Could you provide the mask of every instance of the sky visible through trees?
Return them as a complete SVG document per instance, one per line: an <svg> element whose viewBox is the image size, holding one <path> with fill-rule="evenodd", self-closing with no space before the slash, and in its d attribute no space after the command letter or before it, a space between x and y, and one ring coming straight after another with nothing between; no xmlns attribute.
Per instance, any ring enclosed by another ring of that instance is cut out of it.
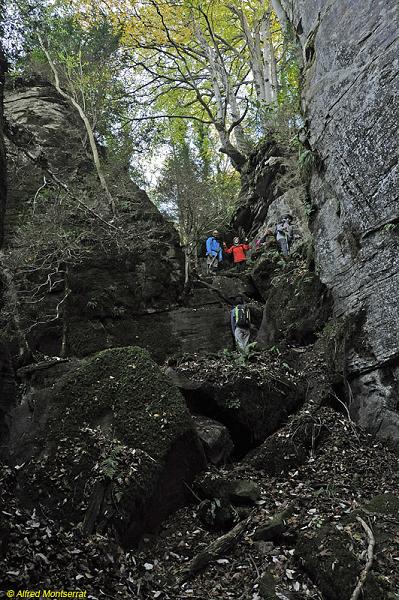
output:
<svg viewBox="0 0 399 600"><path fill-rule="evenodd" d="M107 163L129 165L131 178L146 189L151 197L169 217L179 223L182 242L187 243L204 235L205 219L214 224L228 220L234 209L240 182L239 175L252 151L283 126L285 137L293 136L300 120L298 105L299 72L295 48L278 0L236 0L181 0L109 0L97 2L90 0L10 0L2 19L2 36L10 64L10 78L38 76L52 82L80 115L91 144L93 162L111 212L117 213L107 182ZM96 143L107 148L106 159L98 157Z"/></svg>

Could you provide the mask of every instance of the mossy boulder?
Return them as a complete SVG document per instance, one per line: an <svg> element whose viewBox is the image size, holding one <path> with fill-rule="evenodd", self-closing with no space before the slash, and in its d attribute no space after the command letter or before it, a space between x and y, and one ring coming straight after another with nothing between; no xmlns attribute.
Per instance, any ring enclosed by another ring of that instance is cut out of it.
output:
<svg viewBox="0 0 399 600"><path fill-rule="evenodd" d="M251 480L243 479L230 479L226 477L221 477L210 474L206 474L202 477L198 478L195 484L195 489L199 496L206 499L223 498L228 499L232 504L239 505L250 505L261 499L261 491L257 483Z"/></svg>
<svg viewBox="0 0 399 600"><path fill-rule="evenodd" d="M314 343L318 334L326 323L332 311L332 303L331 296L316 274L308 271L300 261L296 264L289 265L278 274L273 277L268 285L269 291L264 310L262 323L258 334L257 341L259 345L266 348L283 341L303 345Z"/></svg>
<svg viewBox="0 0 399 600"><path fill-rule="evenodd" d="M388 516L393 518L399 520L399 496L389 493L385 494L381 494L374 497L365 505L365 509L370 512Z"/></svg>
<svg viewBox="0 0 399 600"><path fill-rule="evenodd" d="M316 532L300 532L296 549L296 553L311 578L317 585L326 600L342 600L346 598L350 598L357 584L358 578L364 567L364 559L361 561L353 549L353 541L344 531L337 529L336 525L328 524ZM387 591L382 586L371 569L362 588L362 599L367 600L388 600L389 596Z"/></svg>
<svg viewBox="0 0 399 600"><path fill-rule="evenodd" d="M130 546L138 541L143 532L155 530L165 517L184 502L186 491L185 482L189 482L204 466L205 460L202 448L184 401L178 390L170 384L146 351L135 346L103 351L80 363L79 367L61 378L51 392L45 412L46 418L37 424L37 437L44 436L42 451L35 458L35 467L29 471L29 490L64 520L83 521L83 528L87 533L112 527L123 545Z"/></svg>
<svg viewBox="0 0 399 600"><path fill-rule="evenodd" d="M281 540L288 530L287 521L293 513L294 507L290 506L282 512L278 513L267 523L257 528L254 534L254 540L259 541L266 541L278 542Z"/></svg>
<svg viewBox="0 0 399 600"><path fill-rule="evenodd" d="M201 414L223 423L228 429L235 445L236 457L244 456L248 451L261 443L287 420L288 416L302 404L306 392L305 383L301 375L292 369L285 362L276 360L269 353L239 365L239 354L225 353L224 356L193 357L183 357L172 373L173 379L182 391L192 414Z"/></svg>

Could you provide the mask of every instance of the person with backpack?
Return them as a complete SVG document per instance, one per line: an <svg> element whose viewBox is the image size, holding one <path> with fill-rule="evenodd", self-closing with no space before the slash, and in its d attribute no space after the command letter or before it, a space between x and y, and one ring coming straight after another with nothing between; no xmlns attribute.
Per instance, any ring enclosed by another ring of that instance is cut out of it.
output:
<svg viewBox="0 0 399 600"><path fill-rule="evenodd" d="M207 238L206 242L206 246L207 268L209 273L215 272L218 270L219 264L223 260L222 247L219 240L220 235L218 231L214 230L212 234Z"/></svg>
<svg viewBox="0 0 399 600"><path fill-rule="evenodd" d="M231 311L231 326L236 346L240 351L244 351L248 345L250 340L251 326L251 317L249 308L243 302L233 307Z"/></svg>
<svg viewBox="0 0 399 600"><path fill-rule="evenodd" d="M250 249L250 245L248 244L248 240L246 239L244 244L240 243L238 236L233 239L233 244L229 249L225 243L223 244L226 254L232 254L234 266L237 266L239 270L242 270L245 266L247 258L245 253Z"/></svg>
<svg viewBox="0 0 399 600"><path fill-rule="evenodd" d="M293 240L293 228L291 224L293 219L292 215L284 215L276 225L275 228L275 235L277 243L284 257L288 257L290 251L290 247Z"/></svg>
<svg viewBox="0 0 399 600"><path fill-rule="evenodd" d="M273 223L269 223L266 229L259 239L256 240L256 248L263 246L266 248L268 248L276 243L276 240L273 228Z"/></svg>

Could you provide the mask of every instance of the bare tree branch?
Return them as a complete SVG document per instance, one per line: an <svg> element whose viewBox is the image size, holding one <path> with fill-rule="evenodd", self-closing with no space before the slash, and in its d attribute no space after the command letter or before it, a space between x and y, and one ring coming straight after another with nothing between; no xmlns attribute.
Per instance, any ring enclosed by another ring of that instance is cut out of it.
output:
<svg viewBox="0 0 399 600"><path fill-rule="evenodd" d="M54 76L55 86L59 94L70 102L77 110L85 126L89 140L93 158L93 160L101 185L105 192L108 200L112 215L116 216L116 208L114 200L109 190L106 180L102 171L100 160L98 153L97 146L93 131L88 119L84 111L78 102L61 88L60 83L59 76L51 57L43 42L41 35L37 31L37 36L41 47L46 57Z"/></svg>

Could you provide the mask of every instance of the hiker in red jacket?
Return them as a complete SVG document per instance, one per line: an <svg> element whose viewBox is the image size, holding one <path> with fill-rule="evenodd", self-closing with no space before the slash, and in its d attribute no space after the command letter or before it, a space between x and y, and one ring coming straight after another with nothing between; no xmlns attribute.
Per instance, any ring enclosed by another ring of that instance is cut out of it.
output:
<svg viewBox="0 0 399 600"><path fill-rule="evenodd" d="M238 267L240 270L244 268L247 259L246 255L246 251L250 250L250 245L247 244L248 240L246 239L244 244L241 244L239 238L235 237L233 240L233 244L229 249L224 242L224 251L228 254L233 254L233 259L234 265Z"/></svg>

